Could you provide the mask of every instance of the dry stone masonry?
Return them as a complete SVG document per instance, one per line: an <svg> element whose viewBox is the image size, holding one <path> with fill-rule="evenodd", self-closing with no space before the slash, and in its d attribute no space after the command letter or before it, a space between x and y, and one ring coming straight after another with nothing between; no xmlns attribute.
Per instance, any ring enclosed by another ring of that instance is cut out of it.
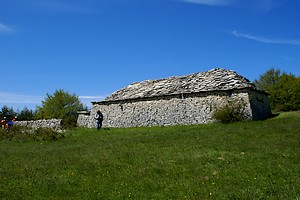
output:
<svg viewBox="0 0 300 200"><path fill-rule="evenodd" d="M218 109L229 102L238 102L243 105L243 113L245 119L254 120L264 119L270 116L271 112L267 99L267 93L259 90L247 79L233 71L219 68L216 68L205 72L196 73L184 76L173 77L156 80L150 80L134 83L124 88L117 91L105 99L99 102L92 102L93 106L92 110L90 114L80 114L78 120L78 125L91 128L95 126L95 121L94 116L97 110L101 110L104 116L103 127L127 127L150 126L184 125L195 124L201 124L214 122L213 113Z"/></svg>
<svg viewBox="0 0 300 200"><path fill-rule="evenodd" d="M34 129L43 128L50 128L54 130L61 130L61 119L50 119L48 120L40 120L22 121L16 121L14 125L18 126L22 126L30 128L36 130Z"/></svg>

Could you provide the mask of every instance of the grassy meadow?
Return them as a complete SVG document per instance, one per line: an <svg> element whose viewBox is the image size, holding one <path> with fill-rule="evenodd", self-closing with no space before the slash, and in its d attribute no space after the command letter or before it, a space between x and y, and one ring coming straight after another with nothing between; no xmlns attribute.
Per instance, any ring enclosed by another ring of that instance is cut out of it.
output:
<svg viewBox="0 0 300 200"><path fill-rule="evenodd" d="M76 129L68 132L65 138L55 141L31 141L19 139L1 139L0 144L0 199L125 199L289 199L300 199L300 112L294 112L282 113L275 117L264 121L244 122L228 124L217 124L162 127L103 129L99 131L92 129Z"/></svg>

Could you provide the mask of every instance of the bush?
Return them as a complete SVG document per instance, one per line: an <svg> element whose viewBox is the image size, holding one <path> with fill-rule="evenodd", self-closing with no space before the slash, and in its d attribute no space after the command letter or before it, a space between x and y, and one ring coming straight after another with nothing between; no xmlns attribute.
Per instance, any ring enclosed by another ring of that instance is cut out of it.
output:
<svg viewBox="0 0 300 200"><path fill-rule="evenodd" d="M8 139L10 140L15 139L19 140L20 139L22 140L28 138L30 134L28 129L26 127L18 126L13 126L10 130L2 129L0 129L0 139Z"/></svg>
<svg viewBox="0 0 300 200"><path fill-rule="evenodd" d="M244 111L245 103L243 102L232 101L228 102L222 107L218 109L214 112L213 116L216 120L221 122L222 123L226 124L234 122L236 122L244 120L244 114L243 109Z"/></svg>
<svg viewBox="0 0 300 200"><path fill-rule="evenodd" d="M76 127L77 125L77 119L75 118L69 117L67 116L63 118L61 123L62 129L72 129Z"/></svg>
<svg viewBox="0 0 300 200"><path fill-rule="evenodd" d="M56 141L56 140L64 138L64 134L60 132L58 132L50 128L39 128L35 130L34 131L33 136L34 134L34 140L41 141L41 140L44 141Z"/></svg>
<svg viewBox="0 0 300 200"><path fill-rule="evenodd" d="M61 139L65 137L65 132L59 132L49 128L39 128L35 130L29 129L25 127L19 126L13 126L10 130L0 129L0 140L6 139L11 140L30 141L55 141Z"/></svg>

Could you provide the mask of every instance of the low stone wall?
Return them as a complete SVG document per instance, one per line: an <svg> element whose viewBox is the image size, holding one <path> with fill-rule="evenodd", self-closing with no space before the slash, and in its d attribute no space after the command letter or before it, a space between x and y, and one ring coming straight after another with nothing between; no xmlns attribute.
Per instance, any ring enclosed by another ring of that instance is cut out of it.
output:
<svg viewBox="0 0 300 200"><path fill-rule="evenodd" d="M54 130L61 130L61 119L51 119L47 120L40 120L22 121L17 121L13 124L17 126L22 126L27 127L32 129L45 128L50 128Z"/></svg>
<svg viewBox="0 0 300 200"><path fill-rule="evenodd" d="M204 124L214 122L213 113L218 109L230 101L234 101L243 102L245 105L243 110L244 118L249 120L264 119L271 113L267 103L267 96L263 93L259 93L245 89L246 90L232 91L221 91L190 94L186 94L153 98L150 99L130 100L115 102L99 102L94 104L90 116L84 115L79 115L77 125L90 128L96 127L96 123L94 116L97 110L101 110L104 116L103 127L127 127L150 126L188 125L195 124Z"/></svg>
<svg viewBox="0 0 300 200"><path fill-rule="evenodd" d="M80 114L79 115L77 121L77 125L81 127L93 128L94 126L96 129L96 121L93 117L93 116L86 115Z"/></svg>

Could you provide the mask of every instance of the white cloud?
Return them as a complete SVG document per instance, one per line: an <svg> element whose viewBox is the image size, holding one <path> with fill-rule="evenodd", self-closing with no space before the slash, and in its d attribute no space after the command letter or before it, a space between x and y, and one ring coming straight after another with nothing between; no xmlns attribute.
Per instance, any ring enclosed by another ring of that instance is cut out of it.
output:
<svg viewBox="0 0 300 200"><path fill-rule="evenodd" d="M287 2L287 0L257 0L257 3L255 5L256 8L260 10L269 11L277 7L278 7Z"/></svg>
<svg viewBox="0 0 300 200"><path fill-rule="evenodd" d="M44 96L34 96L18 94L4 92L0 92L0 103L31 103L33 104L37 103L41 103L42 100L44 100ZM105 96L78 96L80 100L87 101L99 101L105 98Z"/></svg>
<svg viewBox="0 0 300 200"><path fill-rule="evenodd" d="M80 99L102 99L105 97L103 96L79 96Z"/></svg>
<svg viewBox="0 0 300 200"><path fill-rule="evenodd" d="M189 3L200 4L212 6L221 6L230 4L231 1L229 0L181 0L184 2Z"/></svg>
<svg viewBox="0 0 300 200"><path fill-rule="evenodd" d="M4 92L0 92L0 103L15 103L32 104L40 104L43 99L43 97L41 96L34 96L24 95L9 93Z"/></svg>
<svg viewBox="0 0 300 200"><path fill-rule="evenodd" d="M252 35L253 34L248 34L242 33L238 31L235 30L231 32L235 37L248 39L263 43L277 44L294 45L300 45L300 39L289 40L285 39L272 39L264 37Z"/></svg>
<svg viewBox="0 0 300 200"><path fill-rule="evenodd" d="M12 107L16 110L17 109L22 109L25 107L29 108L30 109L35 109L35 107L41 105L41 100L42 102L43 98L42 96L34 96L18 94L4 92L0 92L0 108L5 105L5 106Z"/></svg>
<svg viewBox="0 0 300 200"><path fill-rule="evenodd" d="M30 107L28 108L34 109L36 105L37 106L40 106L45 97L43 96L25 95L12 93L4 92L0 92L0 108L5 105L11 107L11 106L15 108ZM91 102L96 101L100 101L106 97L104 96L78 96L78 97L81 102L89 107L91 106Z"/></svg>
<svg viewBox="0 0 300 200"><path fill-rule="evenodd" d="M106 97L102 96L79 96L79 100L84 104L87 106L90 106L91 104L91 102L100 101L104 99Z"/></svg>
<svg viewBox="0 0 300 200"><path fill-rule="evenodd" d="M15 32L17 31L13 28L0 22L0 33L10 33Z"/></svg>
<svg viewBox="0 0 300 200"><path fill-rule="evenodd" d="M251 0L247 1L237 0L177 0L179 1L187 3L191 3L195 4L213 6L229 6L243 8L258 10L263 11L269 11L287 2L289 0Z"/></svg>

